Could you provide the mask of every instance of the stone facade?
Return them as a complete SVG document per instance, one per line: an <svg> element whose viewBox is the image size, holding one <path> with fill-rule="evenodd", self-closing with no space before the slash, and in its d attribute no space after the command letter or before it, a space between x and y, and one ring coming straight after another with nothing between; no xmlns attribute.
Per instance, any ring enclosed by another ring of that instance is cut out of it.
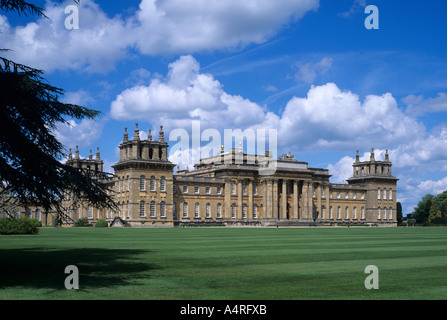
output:
<svg viewBox="0 0 447 320"><path fill-rule="evenodd" d="M115 178L107 182L118 206L118 211L94 208L84 201L77 201L71 211L66 213L74 220L86 216L93 222L100 218L107 219L112 225L118 220L134 227L200 225L253 226L345 225L365 225L396 226L396 189L397 179L391 175L391 164L387 153L384 161L376 161L372 149L370 161L360 162L358 152L353 167L353 176L347 180L348 184L334 184L330 182L330 174L327 169L309 167L307 162L298 161L291 153L282 155L275 161L267 151L265 155L249 155L236 148L226 151L222 149L218 155L200 160L193 170L179 170L174 174L175 165L167 159L168 144L164 141L164 133L161 126L158 141L154 141L149 130L148 139L141 140L137 124L131 141L126 130L120 148L120 160L113 166ZM102 171L102 163L98 152L97 159L81 160L78 155L73 159L69 159L73 165L89 165ZM265 163L273 163L277 166L274 174L264 175L262 170Z"/></svg>

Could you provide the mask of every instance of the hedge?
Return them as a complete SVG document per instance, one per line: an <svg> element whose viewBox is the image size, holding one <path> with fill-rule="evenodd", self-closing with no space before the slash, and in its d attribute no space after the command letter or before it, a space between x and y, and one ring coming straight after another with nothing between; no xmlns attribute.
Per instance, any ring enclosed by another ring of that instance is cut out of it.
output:
<svg viewBox="0 0 447 320"><path fill-rule="evenodd" d="M13 234L37 234L39 230L38 228L42 226L40 221L33 218L23 217L18 219L6 218L0 218L0 234L6 234L4 235Z"/></svg>

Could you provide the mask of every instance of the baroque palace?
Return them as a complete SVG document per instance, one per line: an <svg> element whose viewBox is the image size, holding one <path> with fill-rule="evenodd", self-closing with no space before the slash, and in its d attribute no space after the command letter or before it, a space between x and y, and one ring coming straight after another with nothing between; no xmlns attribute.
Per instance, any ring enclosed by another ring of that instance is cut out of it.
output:
<svg viewBox="0 0 447 320"><path fill-rule="evenodd" d="M115 178L105 181L119 209L115 210L94 207L84 199L65 200L66 223L70 224L82 217L86 217L93 224L99 219L106 219L110 226L150 227L163 226L274 226L357 225L396 226L396 187L398 179L391 174L392 165L386 152L384 161L375 160L373 148L369 161L360 161L357 151L352 174L345 184L335 184L330 182L331 175L327 169L309 167L307 162L298 161L290 152L274 160L269 150L263 155L246 154L239 147L226 151L221 149L219 154L203 159L194 165L195 170L179 170L174 174L175 165L168 160L168 144L164 139L164 133L161 126L158 141L152 139L150 131L147 139L140 139L138 125L136 125L133 138L129 139L126 127L120 148L120 160L113 166ZM88 159L82 159L76 146L75 156L69 153L67 163L75 167L103 171L103 162L98 149L95 159L90 151ZM55 216L52 212L43 214L38 208L23 208L16 214L37 218L44 224L54 224ZM265 173L272 164L276 167L273 173Z"/></svg>
<svg viewBox="0 0 447 320"><path fill-rule="evenodd" d="M289 153L273 159L269 151L264 155L249 155L236 148L226 151L222 150L215 156L200 160L193 171L179 170L174 174L175 165L167 159L168 146L161 126L158 141L153 140L150 131L147 139L141 140L137 124L133 136L130 140L126 128L120 148L120 160L113 166L115 178L107 182L118 206L118 211L96 208L84 201L77 201L67 214L74 220L85 216L94 223L99 218L107 219L112 226L126 225L136 227L198 225L254 226L345 225L365 225L396 226L396 189L397 179L391 175L391 165L387 151L384 161L375 161L373 149L369 160L361 162L357 153L352 175L347 184L335 184L330 182L330 175L327 169L309 167L308 163L299 161ZM88 167L97 170L103 170L103 164L98 151L95 160L90 152L89 159L80 159L77 150L75 156L69 155L68 163L76 167ZM274 162L276 167L273 174L263 175L262 168Z"/></svg>

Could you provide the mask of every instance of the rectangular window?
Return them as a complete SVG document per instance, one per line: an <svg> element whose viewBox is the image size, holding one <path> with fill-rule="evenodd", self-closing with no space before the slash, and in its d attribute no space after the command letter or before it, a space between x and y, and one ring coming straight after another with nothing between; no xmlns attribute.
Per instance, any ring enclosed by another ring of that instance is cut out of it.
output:
<svg viewBox="0 0 447 320"><path fill-rule="evenodd" d="M206 190L206 194L210 194L210 192L211 188L208 186L207 185L205 192Z"/></svg>
<svg viewBox="0 0 447 320"><path fill-rule="evenodd" d="M217 194L221 194L222 187L221 189L221 187L217 187Z"/></svg>
<svg viewBox="0 0 447 320"><path fill-rule="evenodd" d="M182 189L183 194L184 193L188 193L188 186L183 186Z"/></svg>
<svg viewBox="0 0 447 320"><path fill-rule="evenodd" d="M199 192L199 186L195 186L194 189L194 191L197 195Z"/></svg>

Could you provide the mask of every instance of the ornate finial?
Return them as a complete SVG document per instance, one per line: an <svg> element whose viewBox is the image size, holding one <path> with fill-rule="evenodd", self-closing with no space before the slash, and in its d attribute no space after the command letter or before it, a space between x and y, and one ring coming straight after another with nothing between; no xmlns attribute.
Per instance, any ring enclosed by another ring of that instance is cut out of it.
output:
<svg viewBox="0 0 447 320"><path fill-rule="evenodd" d="M162 142L164 142L164 136L163 127L164 126L160 125L159 137L159 141Z"/></svg>
<svg viewBox="0 0 447 320"><path fill-rule="evenodd" d="M224 145L221 145L221 153L224 153Z"/></svg>
<svg viewBox="0 0 447 320"><path fill-rule="evenodd" d="M79 155L79 151L78 146L76 146L75 155L75 159L79 159L80 158Z"/></svg>
<svg viewBox="0 0 447 320"><path fill-rule="evenodd" d="M139 134L138 123L136 123L135 126L136 126L134 130L134 135L133 140L139 140L140 136L139 138Z"/></svg>
<svg viewBox="0 0 447 320"><path fill-rule="evenodd" d="M150 128L148 131L148 141L152 141L152 137L151 130Z"/></svg>
<svg viewBox="0 0 447 320"><path fill-rule="evenodd" d="M375 161L374 152L374 148L371 149L370 161Z"/></svg>
<svg viewBox="0 0 447 320"><path fill-rule="evenodd" d="M357 149L356 154L356 158L355 162L359 162L359 152Z"/></svg>
<svg viewBox="0 0 447 320"><path fill-rule="evenodd" d="M123 142L127 142L128 141L128 137L127 128L126 126L124 133Z"/></svg>
<svg viewBox="0 0 447 320"><path fill-rule="evenodd" d="M70 147L69 149L68 160L72 160L72 152Z"/></svg>
<svg viewBox="0 0 447 320"><path fill-rule="evenodd" d="M96 158L96 160L100 160L100 154L99 147L97 147Z"/></svg>
<svg viewBox="0 0 447 320"><path fill-rule="evenodd" d="M385 157L385 161L389 161L388 149L386 149Z"/></svg>
<svg viewBox="0 0 447 320"><path fill-rule="evenodd" d="M89 160L92 160L93 158L92 154L92 150L90 148L89 155Z"/></svg>

